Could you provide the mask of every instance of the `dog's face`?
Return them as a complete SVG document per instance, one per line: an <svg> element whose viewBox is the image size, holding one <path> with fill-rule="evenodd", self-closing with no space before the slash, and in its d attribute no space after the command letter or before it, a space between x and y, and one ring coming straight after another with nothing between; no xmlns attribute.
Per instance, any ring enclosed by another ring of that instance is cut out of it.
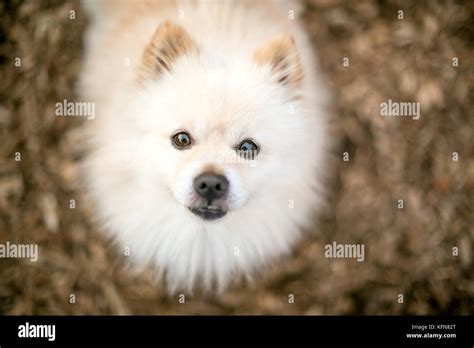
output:
<svg viewBox="0 0 474 348"><path fill-rule="evenodd" d="M147 154L134 171L144 186L163 185L170 192L176 203L201 220L208 222L224 219L226 215L238 210L253 196L265 194L266 190L272 190L272 175L284 177L287 171L285 167L286 159L297 151L304 151L305 141L304 120L298 119L297 89L301 74L293 41L289 36L282 36L270 42L252 56L223 60L209 52L202 52L182 29L167 23L159 28L145 54L137 94L130 98L129 114L136 119L135 128L126 130L129 138L135 135L136 153Z"/></svg>
<svg viewBox="0 0 474 348"><path fill-rule="evenodd" d="M238 47L230 54L221 55L219 47L199 47L182 28L166 23L159 27L143 54L143 60L134 75L136 84L122 86L101 112L107 117L97 117L94 127L96 147L85 163L91 192L96 201L99 215L106 226L130 252L130 256L140 265L151 263L159 274L166 272L166 280L171 291L181 288L192 289L198 282L206 289L222 289L237 276L248 276L273 258L288 252L301 236L302 227L310 226L313 212L321 202L320 179L324 166L323 147L326 143L323 116L312 96L322 95L323 89L313 88L310 75L303 77L301 63L290 35L282 35L254 47ZM305 54L304 68L310 70L312 65Z"/></svg>

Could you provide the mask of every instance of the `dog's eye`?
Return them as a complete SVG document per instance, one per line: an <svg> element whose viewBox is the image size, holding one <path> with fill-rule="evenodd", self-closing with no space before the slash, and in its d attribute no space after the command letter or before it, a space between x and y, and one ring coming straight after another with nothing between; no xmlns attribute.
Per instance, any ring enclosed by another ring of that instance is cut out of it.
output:
<svg viewBox="0 0 474 348"><path fill-rule="evenodd" d="M245 139L247 140L243 140L237 147L237 150L239 154L246 157L246 158L253 159L257 154L259 150L257 144L253 141L249 139Z"/></svg>
<svg viewBox="0 0 474 348"><path fill-rule="evenodd" d="M191 137L188 133L184 132L179 132L172 137L172 143L175 148L182 150L180 149L185 149L190 147L192 142Z"/></svg>

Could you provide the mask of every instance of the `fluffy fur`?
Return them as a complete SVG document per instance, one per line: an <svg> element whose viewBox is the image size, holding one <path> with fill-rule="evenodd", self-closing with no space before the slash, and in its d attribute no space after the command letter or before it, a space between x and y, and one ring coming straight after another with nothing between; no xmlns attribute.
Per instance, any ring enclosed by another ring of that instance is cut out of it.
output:
<svg viewBox="0 0 474 348"><path fill-rule="evenodd" d="M81 84L82 99L96 102L97 117L87 123L90 152L84 164L88 190L95 203L97 216L121 246L130 248L130 257L139 265L152 265L171 291L182 289L190 291L198 285L206 289L222 290L233 280L249 276L276 257L289 252L302 236L302 230L312 225L314 215L323 200L322 179L328 142L325 117L326 90L320 83L314 64L315 58L305 33L297 22L298 9L295 4L286 2L214 1L193 2L143 1L85 2L91 21L86 38L86 55ZM226 204L228 212L223 218L206 222L186 209L194 200L193 179L202 172L210 170L225 175L230 183ZM243 163L224 157L241 141L248 138L255 140L261 148L255 162ZM189 131L195 142L191 148L180 151L172 146L170 137L180 129Z"/></svg>

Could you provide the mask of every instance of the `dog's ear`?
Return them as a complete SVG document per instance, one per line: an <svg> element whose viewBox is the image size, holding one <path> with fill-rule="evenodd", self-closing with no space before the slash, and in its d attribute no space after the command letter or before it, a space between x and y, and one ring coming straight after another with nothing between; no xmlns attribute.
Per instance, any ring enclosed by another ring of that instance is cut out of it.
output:
<svg viewBox="0 0 474 348"><path fill-rule="evenodd" d="M254 60L259 66L270 65L271 67L273 76L280 84L291 86L298 86L303 78L303 74L298 54L295 43L291 35L285 33L278 36L256 51L254 55Z"/></svg>
<svg viewBox="0 0 474 348"><path fill-rule="evenodd" d="M149 76L158 76L166 71L170 72L173 64L178 58L187 54L193 51L197 51L197 48L194 42L185 30L181 26L175 25L168 21L166 21L158 27L153 36L151 41L145 49L143 55L142 68L142 73Z"/></svg>

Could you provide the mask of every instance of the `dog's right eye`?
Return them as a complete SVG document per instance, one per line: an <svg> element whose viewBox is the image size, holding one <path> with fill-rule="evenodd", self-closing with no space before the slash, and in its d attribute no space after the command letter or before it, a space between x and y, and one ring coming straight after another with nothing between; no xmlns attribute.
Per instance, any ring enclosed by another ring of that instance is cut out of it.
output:
<svg viewBox="0 0 474 348"><path fill-rule="evenodd" d="M172 136L172 143L174 147L180 150L182 150L190 147L192 143L191 136L186 132L179 132Z"/></svg>

